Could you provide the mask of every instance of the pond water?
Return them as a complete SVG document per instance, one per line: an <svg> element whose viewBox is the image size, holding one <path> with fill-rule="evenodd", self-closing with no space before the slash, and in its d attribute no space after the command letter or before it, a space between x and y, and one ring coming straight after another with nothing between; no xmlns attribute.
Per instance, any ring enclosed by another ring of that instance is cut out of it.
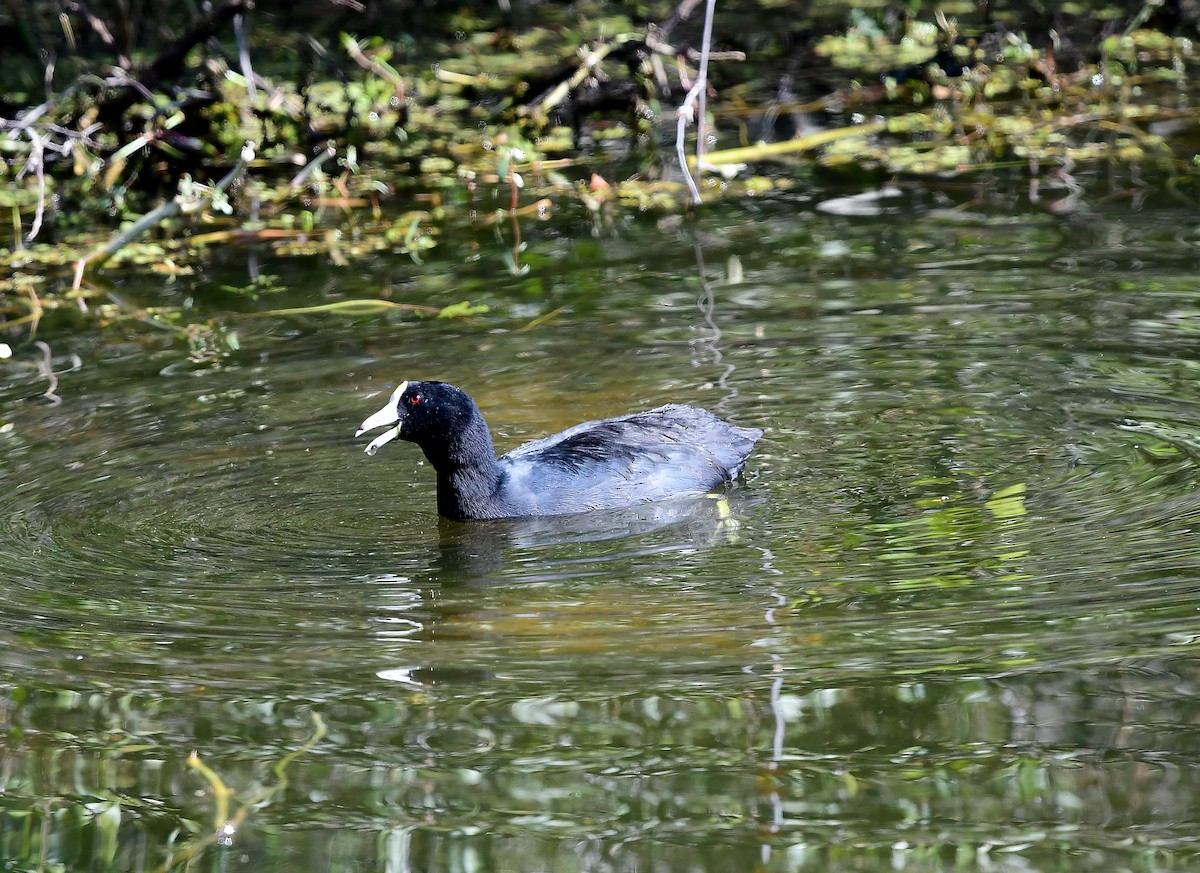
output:
<svg viewBox="0 0 1200 873"><path fill-rule="evenodd" d="M792 871L924 869L1152 870L1200 867L1200 573L1198 463L1200 448L1200 221L1163 192L1102 181L1062 212L1003 178L989 187L903 188L874 200L796 194L709 208L692 221L628 218L597 228L568 216L524 227L526 276L509 275L492 229L445 240L425 267L377 256L346 267L236 250L207 277L167 286L127 277L120 289L130 300L178 299L246 278L250 262L303 292L445 304L466 299L492 308L469 321L390 317L244 318L236 352L197 363L170 333L121 327L90 335L45 335L58 380L54 404L28 344L0 363L0 649L0 852L7 870L151 871L175 864L220 871ZM586 419L688 401L767 432L724 508L709 500L554 522L455 525L435 518L433 473L414 445L396 442L369 459L353 430L403 378L441 378L466 388L484 409L501 450Z"/></svg>

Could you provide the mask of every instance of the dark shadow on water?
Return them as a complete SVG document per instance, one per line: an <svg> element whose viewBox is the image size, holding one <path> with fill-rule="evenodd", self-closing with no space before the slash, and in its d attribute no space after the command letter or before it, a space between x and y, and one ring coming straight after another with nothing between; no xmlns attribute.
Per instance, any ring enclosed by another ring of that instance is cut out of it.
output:
<svg viewBox="0 0 1200 873"><path fill-rule="evenodd" d="M617 510L584 514L466 523L442 520L439 525L439 551L430 569L430 580L442 586L538 581L584 575L589 564L642 554L711 547L736 538L741 525L740 518L766 499L741 490L726 494L666 501ZM565 557L562 547L577 546Z"/></svg>
<svg viewBox="0 0 1200 873"><path fill-rule="evenodd" d="M411 686L473 686L497 679L495 671L450 658L428 644L474 634L495 595L521 597L519 587L549 584L558 591L565 585L602 586L628 583L628 574L640 566L663 564L663 556L688 555L734 543L743 537L743 522L762 513L767 505L766 494L736 489L727 494L654 503L622 510L577 515L466 523L441 521L428 569L399 579L386 598L389 658L393 665L377 672L378 678ZM397 634L397 614L412 631ZM399 589L408 593L406 599L393 596ZM404 612L396 613L396 603L405 603ZM529 588L531 601L538 598Z"/></svg>

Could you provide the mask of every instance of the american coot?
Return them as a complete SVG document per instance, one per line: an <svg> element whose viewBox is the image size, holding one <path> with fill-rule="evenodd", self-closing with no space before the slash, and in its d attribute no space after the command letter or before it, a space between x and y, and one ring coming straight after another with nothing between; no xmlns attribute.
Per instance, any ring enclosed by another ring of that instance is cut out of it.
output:
<svg viewBox="0 0 1200 873"><path fill-rule="evenodd" d="M702 494L738 476L762 430L732 426L707 411L684 405L668 405L637 414L579 424L553 436L523 445L497 459L490 432L477 406L467 394L446 382L413 381L399 384L382 410L365 419L355 436L380 427L389 427L365 448L369 455L397 437L418 444L437 473L437 502L440 515L457 520L488 519L556 515L617 508L689 494Z"/></svg>

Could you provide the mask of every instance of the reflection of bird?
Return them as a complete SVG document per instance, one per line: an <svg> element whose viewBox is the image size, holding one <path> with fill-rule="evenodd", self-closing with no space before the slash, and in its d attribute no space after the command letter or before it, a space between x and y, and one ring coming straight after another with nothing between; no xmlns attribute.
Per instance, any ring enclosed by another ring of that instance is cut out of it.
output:
<svg viewBox="0 0 1200 873"><path fill-rule="evenodd" d="M683 405L668 405L642 413L580 424L545 439L527 443L496 459L489 429L475 403L461 390L443 382L404 382L396 389L383 409L366 419L356 435L381 427L389 427L366 448L370 455L395 437L417 443L437 473L438 513L457 520L556 515L624 507L679 496L704 493L738 476L762 430L732 426L707 411Z"/></svg>

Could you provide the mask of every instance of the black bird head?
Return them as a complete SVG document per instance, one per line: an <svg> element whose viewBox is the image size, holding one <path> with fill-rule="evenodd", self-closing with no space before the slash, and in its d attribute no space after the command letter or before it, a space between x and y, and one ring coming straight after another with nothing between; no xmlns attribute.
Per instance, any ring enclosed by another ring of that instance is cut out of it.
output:
<svg viewBox="0 0 1200 873"><path fill-rule="evenodd" d="M463 440L477 442L486 431L482 416L474 402L466 393L447 383L435 381L405 381L396 388L383 408L363 421L355 437L380 427L390 428L370 442L365 451L372 456L382 446L397 438L418 444L436 468L442 460L455 461L464 448ZM491 451L490 434L481 447Z"/></svg>

